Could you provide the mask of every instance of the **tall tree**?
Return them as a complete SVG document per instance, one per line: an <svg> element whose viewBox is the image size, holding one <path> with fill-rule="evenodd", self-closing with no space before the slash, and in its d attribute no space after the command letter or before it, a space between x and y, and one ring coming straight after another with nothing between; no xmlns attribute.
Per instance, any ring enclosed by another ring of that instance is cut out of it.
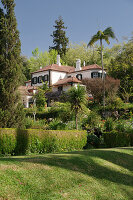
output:
<svg viewBox="0 0 133 200"><path fill-rule="evenodd" d="M67 50L67 46L69 42L68 36L67 38L66 35L65 29L66 29L68 28L64 26L64 23L62 18L61 16L56 20L55 21L55 25L53 27L55 28L55 32L54 30L53 33L51 36L53 37L53 41L54 45L53 47L49 47L50 50L53 49L57 50L58 54L60 54L61 58L64 54L65 56L65 54Z"/></svg>
<svg viewBox="0 0 133 200"><path fill-rule="evenodd" d="M19 33L17 29L17 24L15 15L14 10L15 5L14 0L1 0L4 9L0 8L0 114L0 127L18 127L22 123L23 119L22 105L19 100L19 96L17 91L18 87L21 82L22 73L21 68L21 60L20 56L21 48L21 44L19 38Z"/></svg>
<svg viewBox="0 0 133 200"><path fill-rule="evenodd" d="M103 89L103 105L105 108L105 78L104 73L103 58L103 43L102 43L104 39L107 43L108 44L110 44L109 39L109 38L116 39L115 35L112 29L112 27L108 27L108 28L103 31L103 33L100 29L95 35L94 34L88 44L88 46L92 46L93 44L99 40L100 40L101 54L102 71Z"/></svg>
<svg viewBox="0 0 133 200"><path fill-rule="evenodd" d="M130 40L125 44L124 44L122 49L120 53L120 54L117 55L115 59L112 59L110 65L108 69L108 73L113 77L116 79L119 78L120 80L120 95L125 102L133 101L133 41L131 40Z"/></svg>

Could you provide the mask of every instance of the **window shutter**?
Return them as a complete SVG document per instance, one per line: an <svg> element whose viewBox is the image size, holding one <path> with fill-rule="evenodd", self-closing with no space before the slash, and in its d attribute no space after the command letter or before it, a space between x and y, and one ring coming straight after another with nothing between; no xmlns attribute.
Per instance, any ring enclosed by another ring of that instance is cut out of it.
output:
<svg viewBox="0 0 133 200"><path fill-rule="evenodd" d="M32 78L31 81L32 84L34 84L34 78Z"/></svg>
<svg viewBox="0 0 133 200"><path fill-rule="evenodd" d="M44 77L46 76L42 76L42 80L44 83L45 79Z"/></svg>
<svg viewBox="0 0 133 200"><path fill-rule="evenodd" d="M91 74L91 78L93 78L93 71Z"/></svg>

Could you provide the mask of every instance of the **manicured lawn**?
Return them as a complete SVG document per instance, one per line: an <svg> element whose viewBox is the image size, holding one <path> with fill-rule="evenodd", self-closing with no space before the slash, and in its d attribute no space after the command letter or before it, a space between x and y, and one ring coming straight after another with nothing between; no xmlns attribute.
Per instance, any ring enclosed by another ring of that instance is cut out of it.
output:
<svg viewBox="0 0 133 200"><path fill-rule="evenodd" d="M21 199L28 200L71 200L133 200L133 148L116 148L112 149L104 149L81 151L68 153L58 154L54 154L36 155L26 156L0 157L0 200L17 200Z"/></svg>

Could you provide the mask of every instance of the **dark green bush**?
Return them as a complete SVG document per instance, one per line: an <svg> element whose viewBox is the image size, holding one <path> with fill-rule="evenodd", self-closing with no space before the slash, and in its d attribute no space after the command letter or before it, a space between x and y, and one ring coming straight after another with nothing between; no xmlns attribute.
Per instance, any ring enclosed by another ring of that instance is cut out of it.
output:
<svg viewBox="0 0 133 200"><path fill-rule="evenodd" d="M84 149L93 148L94 147L95 148L99 148L100 147L101 139L96 136L96 135L93 134L89 135L88 133L87 138L87 143L84 148Z"/></svg>
<svg viewBox="0 0 133 200"><path fill-rule="evenodd" d="M133 146L133 133L131 133L130 136L130 145Z"/></svg>
<svg viewBox="0 0 133 200"><path fill-rule="evenodd" d="M0 153L3 154L12 154L14 151L16 144L17 140L16 142L16 130L14 129L4 129L0 128Z"/></svg>
<svg viewBox="0 0 133 200"><path fill-rule="evenodd" d="M66 126L66 124L57 119L52 120L49 124L49 129L52 130L65 130Z"/></svg>
<svg viewBox="0 0 133 200"><path fill-rule="evenodd" d="M56 152L69 151L82 149L85 145L86 144L87 136L85 131L79 131L75 130L69 131L65 131L59 130L61 131L53 130L49 130L29 129L25 130L7 129L0 129L0 153L5 154L14 154L18 155L22 154L35 153Z"/></svg>
<svg viewBox="0 0 133 200"><path fill-rule="evenodd" d="M36 115L36 119L42 120L44 119L48 120L50 118L54 119L56 118L60 119L64 122L66 122L72 120L73 116L73 114L71 112L70 105L67 103L63 103L57 102L53 104L53 106L46 109L42 111L37 110ZM27 109L25 111L27 117L32 117L33 119L33 112L31 108Z"/></svg>
<svg viewBox="0 0 133 200"><path fill-rule="evenodd" d="M103 133L103 135L104 141L106 146L110 148L115 147L123 147L130 146L131 141L130 140L130 134L125 132L120 132L116 130L112 130L114 131L108 132Z"/></svg>
<svg viewBox="0 0 133 200"><path fill-rule="evenodd" d="M104 124L104 128L106 132L107 131L108 132L109 130L109 132L113 130L115 125L115 124L112 118L110 117L108 118L107 118Z"/></svg>

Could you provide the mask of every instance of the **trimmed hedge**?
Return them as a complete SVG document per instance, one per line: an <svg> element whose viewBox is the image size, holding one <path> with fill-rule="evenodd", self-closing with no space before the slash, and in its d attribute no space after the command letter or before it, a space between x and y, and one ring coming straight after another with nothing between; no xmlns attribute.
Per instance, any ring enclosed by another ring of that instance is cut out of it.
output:
<svg viewBox="0 0 133 200"><path fill-rule="evenodd" d="M104 142L106 146L111 148L114 147L123 147L132 146L133 144L133 135L132 133L128 133L120 132L116 130L114 130L112 131L103 133Z"/></svg>
<svg viewBox="0 0 133 200"><path fill-rule="evenodd" d="M85 131L70 130L66 131L50 130L26 129L28 130L8 129L4 129L0 128L0 153L3 154L14 154L16 155L34 153L42 153L70 151L82 149L85 145L87 140L87 135Z"/></svg>

